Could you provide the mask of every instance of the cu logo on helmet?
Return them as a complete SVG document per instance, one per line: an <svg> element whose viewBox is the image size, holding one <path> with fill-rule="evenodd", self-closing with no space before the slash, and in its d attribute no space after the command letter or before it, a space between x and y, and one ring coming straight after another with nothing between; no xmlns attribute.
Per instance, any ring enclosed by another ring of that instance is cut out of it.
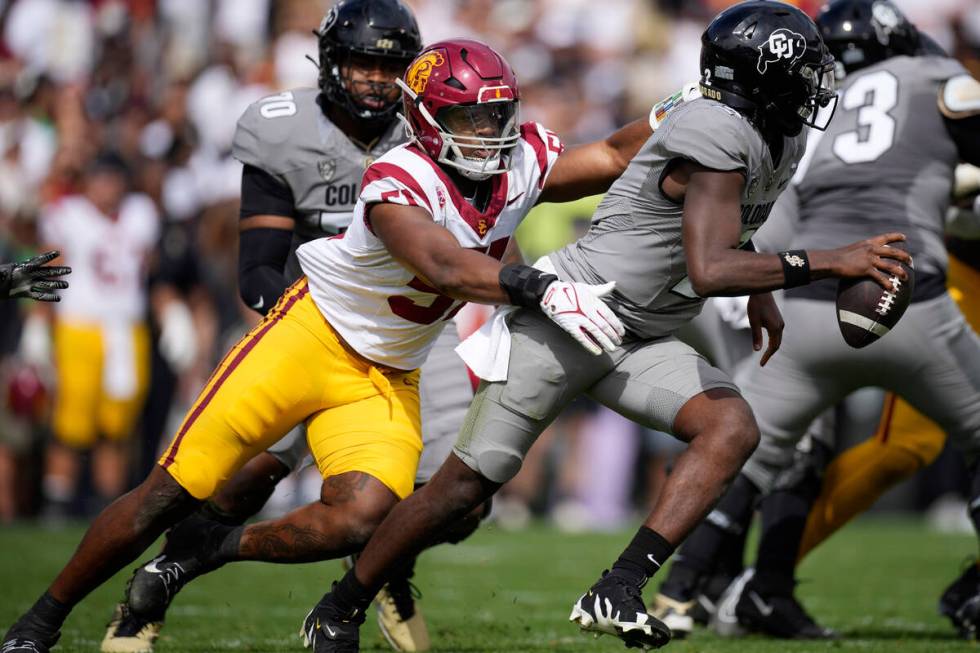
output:
<svg viewBox="0 0 980 653"><path fill-rule="evenodd" d="M759 46L760 54L757 68L760 74L765 74L770 63L774 63L787 59L790 65L803 56L806 46L806 41L802 35L787 29L781 28L771 33L767 41Z"/></svg>

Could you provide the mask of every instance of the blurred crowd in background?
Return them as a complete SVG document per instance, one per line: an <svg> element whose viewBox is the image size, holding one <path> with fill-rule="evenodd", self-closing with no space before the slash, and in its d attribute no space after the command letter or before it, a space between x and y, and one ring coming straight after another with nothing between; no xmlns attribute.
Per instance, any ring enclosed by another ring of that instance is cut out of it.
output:
<svg viewBox="0 0 980 653"><path fill-rule="evenodd" d="M54 443L51 399L58 390L56 364L70 354L53 346L46 308L8 301L0 310L0 524L31 515L53 520L89 515L146 474L220 357L258 317L238 300L236 259L240 165L229 155L237 118L252 101L287 88L315 85L316 29L330 0L0 0L0 260L14 260L48 246L88 237L93 255L109 261L93 283L105 290L90 301L147 336L126 355L140 360L135 377L117 379L118 396L95 397L113 384L100 379L78 380L92 402L110 406L92 420L91 434L74 422L59 428L75 434ZM407 0L416 12L425 42L464 35L489 42L508 56L521 82L523 120L539 120L572 144L602 137L696 77L701 33L709 18L732 2L711 0ZM535 514L547 514L568 529L616 528L645 510L680 446L667 436L645 432L622 418L585 402L573 406L543 437L526 466L498 501L498 518L517 527ZM911 19L980 76L980 3L975 0L896 0ZM561 246L587 224L595 201L539 207L518 235L529 259ZM958 484L956 473L926 475L898 490L885 503L892 508L922 509ZM126 233L72 232L86 228L66 200L77 194L131 217ZM881 397L873 392L853 404L842 424L851 443L868 435L877 421ZM277 490L271 511L315 499L320 484L314 468ZM808 0L797 3L813 14L820 3Z"/></svg>

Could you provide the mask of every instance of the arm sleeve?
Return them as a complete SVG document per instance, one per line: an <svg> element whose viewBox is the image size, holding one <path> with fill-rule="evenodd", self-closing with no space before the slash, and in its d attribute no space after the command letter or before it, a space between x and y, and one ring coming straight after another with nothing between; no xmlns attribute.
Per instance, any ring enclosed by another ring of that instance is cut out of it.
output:
<svg viewBox="0 0 980 653"><path fill-rule="evenodd" d="M241 198L240 217L245 218L257 215L272 215L288 217L293 219L297 217L294 199L291 189L268 173L254 166L246 164L243 168L241 187Z"/></svg>
<svg viewBox="0 0 980 653"><path fill-rule="evenodd" d="M264 315L270 310L289 285L283 272L290 250L293 232L283 229L257 228L240 232L239 255L239 279L240 295L245 304Z"/></svg>

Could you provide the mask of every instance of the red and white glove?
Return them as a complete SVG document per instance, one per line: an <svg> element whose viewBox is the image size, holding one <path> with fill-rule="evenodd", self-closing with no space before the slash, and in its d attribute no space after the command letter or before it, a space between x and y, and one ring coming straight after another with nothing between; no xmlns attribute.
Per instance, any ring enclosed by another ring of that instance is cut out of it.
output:
<svg viewBox="0 0 980 653"><path fill-rule="evenodd" d="M621 343L626 330L618 317L601 299L613 291L615 282L598 285L573 282L566 282L558 280L548 285L540 303L541 309L548 317L569 334L586 349L594 355L600 355L602 351L613 352Z"/></svg>

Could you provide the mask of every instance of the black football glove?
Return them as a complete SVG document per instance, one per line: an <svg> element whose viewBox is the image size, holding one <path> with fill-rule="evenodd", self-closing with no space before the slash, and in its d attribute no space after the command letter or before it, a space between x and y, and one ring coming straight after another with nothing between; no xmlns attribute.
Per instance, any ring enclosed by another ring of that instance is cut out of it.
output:
<svg viewBox="0 0 980 653"><path fill-rule="evenodd" d="M53 291L68 288L68 282L53 278L71 274L71 268L64 266L47 266L46 264L60 255L59 251L49 251L19 263L13 263L0 265L0 298L11 298L28 297L39 301L52 302L60 302L60 296Z"/></svg>

